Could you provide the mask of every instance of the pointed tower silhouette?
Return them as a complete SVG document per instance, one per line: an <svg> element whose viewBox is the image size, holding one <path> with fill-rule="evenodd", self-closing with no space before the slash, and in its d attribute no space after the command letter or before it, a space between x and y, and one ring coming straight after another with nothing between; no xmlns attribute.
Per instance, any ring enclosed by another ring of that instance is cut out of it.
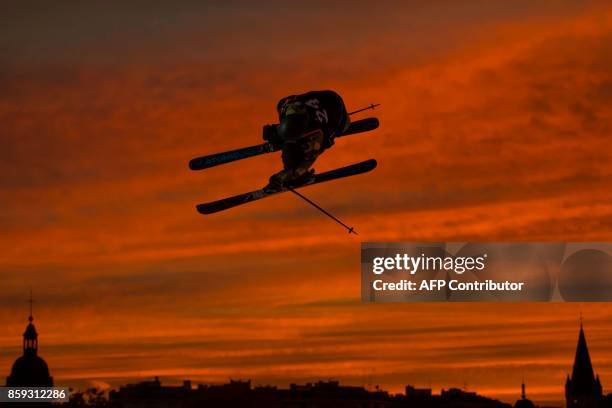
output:
<svg viewBox="0 0 612 408"><path fill-rule="evenodd" d="M566 404L566 408L587 408L598 407L602 398L602 387L598 376L596 376L593 369L581 320L578 342L571 376L568 375L565 386Z"/></svg>
<svg viewBox="0 0 612 408"><path fill-rule="evenodd" d="M16 360L13 365L10 376L6 379L6 385L10 387L23 387L27 386L42 387L46 387L53 386L53 380L49 373L48 367L46 363L42 358L38 356L38 335L35 327L33 323L32 304L32 297L30 293L30 314L28 318L29 322L23 335L23 355Z"/></svg>
<svg viewBox="0 0 612 408"><path fill-rule="evenodd" d="M521 399L517 400L514 405L514 408L535 408L535 406L533 402L526 397L525 384L524 379L521 384Z"/></svg>

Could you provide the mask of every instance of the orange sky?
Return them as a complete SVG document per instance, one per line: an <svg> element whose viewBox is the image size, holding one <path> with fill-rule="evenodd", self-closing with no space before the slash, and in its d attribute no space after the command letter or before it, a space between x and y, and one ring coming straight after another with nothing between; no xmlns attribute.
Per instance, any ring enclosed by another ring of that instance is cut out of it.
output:
<svg viewBox="0 0 612 408"><path fill-rule="evenodd" d="M515 400L524 373L529 396L537 400L560 400L566 373L571 369L581 310L594 365L606 390L612 390L612 309L606 304L360 304L359 299L359 241L524 240L612 241L612 163L609 145L612 93L612 8L597 2L435 2L429 4L345 5L314 2L298 10L281 3L254 9L238 2L219 5L150 3L127 6L67 3L28 10L22 5L0 15L0 174L0 306L0 376L6 376L18 352L27 314L27 295L31 284L36 298L35 313L42 351L58 383L114 385L156 375L169 382L187 378L218 383L232 377L282 385L322 378L400 391L406 383L433 387L466 386L488 395ZM342 93L350 110L372 102L382 103L380 131L340 140L314 166L321 171L374 157L380 162L374 173L307 189L310 197L358 228L359 237L348 237L334 224L292 196L281 196L206 218L196 213L193 205L262 186L281 163L275 154L200 172L188 172L187 161L194 156L258 143L262 124L274 122L276 100L287 94L328 87Z"/></svg>

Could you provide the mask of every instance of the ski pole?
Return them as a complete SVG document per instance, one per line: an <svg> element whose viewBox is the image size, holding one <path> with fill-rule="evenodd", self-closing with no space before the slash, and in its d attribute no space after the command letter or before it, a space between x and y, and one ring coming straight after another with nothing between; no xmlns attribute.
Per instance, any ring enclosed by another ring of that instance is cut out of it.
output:
<svg viewBox="0 0 612 408"><path fill-rule="evenodd" d="M349 116L354 114L360 112L371 109L373 110L374 109L378 106L380 106L380 104L370 104L369 106L353 111L348 113Z"/></svg>
<svg viewBox="0 0 612 408"><path fill-rule="evenodd" d="M329 217L348 230L349 234L354 232L355 236L359 234L354 230L354 227L350 227L345 224L340 220L324 209L309 199L292 188L288 187L288 191L289 190L316 208Z"/></svg>

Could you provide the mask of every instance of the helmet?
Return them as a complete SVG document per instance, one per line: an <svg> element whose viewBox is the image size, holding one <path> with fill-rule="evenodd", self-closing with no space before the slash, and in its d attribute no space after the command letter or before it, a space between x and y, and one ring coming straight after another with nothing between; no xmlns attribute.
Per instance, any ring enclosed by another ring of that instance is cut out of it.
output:
<svg viewBox="0 0 612 408"><path fill-rule="evenodd" d="M308 127L308 116L304 114L294 114L283 117L280 123L277 128L277 134L281 140L288 140L297 139L301 136L307 131Z"/></svg>
<svg viewBox="0 0 612 408"><path fill-rule="evenodd" d="M287 114L283 116L277 128L277 134L281 140L287 140L296 139L303 135L308 129L309 122L307 113L305 109L288 109Z"/></svg>

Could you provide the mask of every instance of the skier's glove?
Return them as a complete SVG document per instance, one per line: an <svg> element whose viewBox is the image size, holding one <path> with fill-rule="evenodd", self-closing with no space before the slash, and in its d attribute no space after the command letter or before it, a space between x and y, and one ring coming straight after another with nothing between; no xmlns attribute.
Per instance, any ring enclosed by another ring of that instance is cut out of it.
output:
<svg viewBox="0 0 612 408"><path fill-rule="evenodd" d="M272 125L264 125L263 128L263 139L270 144L275 147L279 147L282 145L282 141L278 135L277 130L277 126L279 125L274 124Z"/></svg>

